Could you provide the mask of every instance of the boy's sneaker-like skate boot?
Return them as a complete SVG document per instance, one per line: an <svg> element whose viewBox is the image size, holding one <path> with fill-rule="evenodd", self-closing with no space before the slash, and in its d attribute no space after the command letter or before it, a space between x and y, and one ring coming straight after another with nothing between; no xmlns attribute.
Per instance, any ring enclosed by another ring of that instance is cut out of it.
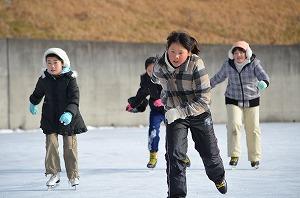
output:
<svg viewBox="0 0 300 198"><path fill-rule="evenodd" d="M229 163L229 165L234 167L237 166L239 158L240 157L231 157L231 159Z"/></svg>
<svg viewBox="0 0 300 198"><path fill-rule="evenodd" d="M251 161L251 167L255 168L253 169L258 169L259 167L259 161Z"/></svg>
<svg viewBox="0 0 300 198"><path fill-rule="evenodd" d="M57 174L51 174L51 176L49 180L48 180L46 184L48 187L49 188L55 187L60 181L60 177L59 173L55 173Z"/></svg>
<svg viewBox="0 0 300 198"><path fill-rule="evenodd" d="M148 168L154 168L156 166L157 162L157 152L150 152L150 157L149 161L147 165Z"/></svg>
<svg viewBox="0 0 300 198"><path fill-rule="evenodd" d="M79 178L72 178L74 179L70 179L69 181L72 187L75 187L76 190L76 186L79 185Z"/></svg>
<svg viewBox="0 0 300 198"><path fill-rule="evenodd" d="M186 164L186 167L190 167L191 166L191 162L188 156L186 156L186 159L182 161Z"/></svg>
<svg viewBox="0 0 300 198"><path fill-rule="evenodd" d="M220 182L216 182L215 185L218 190L221 194L226 194L227 190L227 183L225 179L221 180Z"/></svg>

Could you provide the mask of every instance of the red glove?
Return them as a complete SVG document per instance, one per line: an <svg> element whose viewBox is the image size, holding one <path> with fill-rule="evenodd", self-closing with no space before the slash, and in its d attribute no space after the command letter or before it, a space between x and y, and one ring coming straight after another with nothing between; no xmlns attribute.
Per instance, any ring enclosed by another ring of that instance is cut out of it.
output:
<svg viewBox="0 0 300 198"><path fill-rule="evenodd" d="M131 105L132 104L128 104L126 107L126 111L131 112L133 109Z"/></svg>
<svg viewBox="0 0 300 198"><path fill-rule="evenodd" d="M162 99L158 99L153 102L155 103L153 103L155 107L159 107L164 106L161 100Z"/></svg>

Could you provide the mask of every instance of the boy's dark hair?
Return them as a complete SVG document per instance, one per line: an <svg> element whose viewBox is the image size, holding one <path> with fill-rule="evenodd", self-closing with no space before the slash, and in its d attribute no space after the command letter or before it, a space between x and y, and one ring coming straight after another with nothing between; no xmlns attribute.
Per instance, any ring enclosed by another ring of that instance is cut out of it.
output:
<svg viewBox="0 0 300 198"><path fill-rule="evenodd" d="M62 59L63 58L61 58L57 55L53 53L48 54L46 56L46 61L48 57L54 57L61 61L63 63L64 63Z"/></svg>
<svg viewBox="0 0 300 198"><path fill-rule="evenodd" d="M238 50L243 52L246 53L246 50L240 47L234 47L232 50L232 54L236 51Z"/></svg>
<svg viewBox="0 0 300 198"><path fill-rule="evenodd" d="M155 57L150 57L146 59L145 64L145 69L147 69L147 68L150 64L154 64L157 60L157 58Z"/></svg>
<svg viewBox="0 0 300 198"><path fill-rule="evenodd" d="M195 38L194 38L188 34L184 32L177 32L175 31L170 33L167 39L167 48L169 48L172 43L179 43L190 52L194 54L199 55L200 51L200 48L198 43Z"/></svg>

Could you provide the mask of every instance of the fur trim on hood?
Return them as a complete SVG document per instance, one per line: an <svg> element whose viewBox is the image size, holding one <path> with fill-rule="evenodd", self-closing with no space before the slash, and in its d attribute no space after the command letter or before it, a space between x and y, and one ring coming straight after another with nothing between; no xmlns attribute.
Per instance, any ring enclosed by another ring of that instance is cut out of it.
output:
<svg viewBox="0 0 300 198"><path fill-rule="evenodd" d="M233 45L228 52L228 58L233 60L234 58L233 59L233 54L232 50L236 47L238 47L244 49L246 52L246 59L249 60L250 60L251 56L252 58L252 54L253 54L251 49L248 43L244 41L239 41L233 44Z"/></svg>

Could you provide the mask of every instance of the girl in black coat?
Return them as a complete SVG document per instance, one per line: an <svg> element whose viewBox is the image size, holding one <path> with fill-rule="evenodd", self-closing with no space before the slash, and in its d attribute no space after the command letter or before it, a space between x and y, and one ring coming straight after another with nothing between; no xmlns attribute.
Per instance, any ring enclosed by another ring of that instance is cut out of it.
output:
<svg viewBox="0 0 300 198"><path fill-rule="evenodd" d="M46 136L46 154L45 161L46 175L52 175L46 184L49 188L55 186L60 180L59 172L61 172L60 161L58 149L58 134L63 135L64 158L67 175L72 186L75 186L79 184L77 149L77 139L76 134L82 133L87 131L86 127L79 110L79 89L76 80L76 74L70 70L70 62L66 52L59 48L50 48L45 52L43 61L46 68L41 77L39 78L34 91L30 98L30 111L33 115L37 114L37 106L45 96L43 103L41 122L40 126Z"/></svg>

